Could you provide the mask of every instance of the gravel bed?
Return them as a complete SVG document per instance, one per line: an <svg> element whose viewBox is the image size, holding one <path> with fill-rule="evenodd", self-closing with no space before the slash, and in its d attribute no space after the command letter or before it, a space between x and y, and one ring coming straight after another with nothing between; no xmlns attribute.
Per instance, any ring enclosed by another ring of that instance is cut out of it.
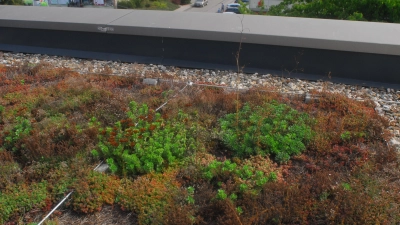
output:
<svg viewBox="0 0 400 225"><path fill-rule="evenodd" d="M390 142L395 145L400 146L400 109L399 104L400 90L396 90L388 88L378 88L355 86L329 82L310 81L297 79L285 78L268 74L245 74L227 71L200 69L190 69L159 65L147 64L125 63L110 61L103 61L43 55L0 52L0 64L7 66L26 64L34 66L40 63L47 63L53 67L58 68L68 68L81 73L106 73L121 76L129 74L139 74L144 78L154 77L163 73L173 76L175 80L197 82L204 82L244 90L254 87L270 86L284 93L291 93L304 94L312 90L320 91L325 90L336 93L342 93L350 98L362 101L366 99L370 99L375 102L376 106L375 110L381 115L385 116L389 120L390 124L389 130L396 136Z"/></svg>

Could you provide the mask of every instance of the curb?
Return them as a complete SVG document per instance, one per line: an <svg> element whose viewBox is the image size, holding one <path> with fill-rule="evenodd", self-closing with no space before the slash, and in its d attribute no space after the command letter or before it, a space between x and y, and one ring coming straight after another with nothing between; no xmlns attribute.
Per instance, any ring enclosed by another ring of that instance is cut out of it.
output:
<svg viewBox="0 0 400 225"><path fill-rule="evenodd" d="M173 11L178 11L182 12L187 10L188 9L192 7L192 4L189 4L185 5L179 5L181 6L177 9Z"/></svg>

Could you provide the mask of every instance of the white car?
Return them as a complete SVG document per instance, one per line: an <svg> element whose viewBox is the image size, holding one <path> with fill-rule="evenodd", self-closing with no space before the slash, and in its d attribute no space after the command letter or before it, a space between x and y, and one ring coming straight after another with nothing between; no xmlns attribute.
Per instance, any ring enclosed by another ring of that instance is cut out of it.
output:
<svg viewBox="0 0 400 225"><path fill-rule="evenodd" d="M207 5L208 4L208 0L196 0L194 4L195 7L203 7Z"/></svg>

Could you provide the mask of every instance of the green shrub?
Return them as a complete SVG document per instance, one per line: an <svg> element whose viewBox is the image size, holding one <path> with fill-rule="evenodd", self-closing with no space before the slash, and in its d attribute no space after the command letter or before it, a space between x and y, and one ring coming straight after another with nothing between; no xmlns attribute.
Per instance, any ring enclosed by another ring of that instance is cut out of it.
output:
<svg viewBox="0 0 400 225"><path fill-rule="evenodd" d="M119 1L117 6L119 10L120 9L129 9L134 8L134 4L133 6L132 2L128 1Z"/></svg>
<svg viewBox="0 0 400 225"><path fill-rule="evenodd" d="M166 167L177 160L183 158L189 148L194 148L194 139L189 137L190 130L187 129L186 124L188 120L187 116L180 111L176 119L168 120L164 120L159 113L155 113L149 110L146 104L139 107L136 102L131 102L129 106L128 119L117 122L113 128L109 127L100 130L99 141L98 146L100 151L92 150L93 154L106 158L112 172L118 172L124 174L141 174L148 173L153 171L160 172Z"/></svg>
<svg viewBox="0 0 400 225"><path fill-rule="evenodd" d="M254 14L253 11L248 8L248 3L244 3L240 0L239 1L238 3L240 4L239 9L240 14Z"/></svg>
<svg viewBox="0 0 400 225"><path fill-rule="evenodd" d="M125 0L127 1L122 1L118 2L118 8L121 9L128 9L143 8L144 4L144 1L140 0Z"/></svg>
<svg viewBox="0 0 400 225"><path fill-rule="evenodd" d="M23 5L24 3L24 1L22 0L0 0L0 5Z"/></svg>
<svg viewBox="0 0 400 225"><path fill-rule="evenodd" d="M152 4L153 6L154 7L158 9L167 9L167 4L164 2L160 2L156 1Z"/></svg>
<svg viewBox="0 0 400 225"><path fill-rule="evenodd" d="M386 22L399 23L400 21L400 6L398 1L386 0L326 0L322 1L298 0L284 0L279 5L271 6L269 12L270 15L283 16L317 18L349 20L362 20Z"/></svg>
<svg viewBox="0 0 400 225"><path fill-rule="evenodd" d="M276 101L252 108L247 104L237 113L229 114L220 119L222 134L222 138L225 144L239 157L247 157L253 155L274 155L276 160L280 162L284 162L288 161L291 155L297 154L306 149L305 144L312 138L312 131L310 125L312 121L307 114L299 112L284 104L278 104Z"/></svg>

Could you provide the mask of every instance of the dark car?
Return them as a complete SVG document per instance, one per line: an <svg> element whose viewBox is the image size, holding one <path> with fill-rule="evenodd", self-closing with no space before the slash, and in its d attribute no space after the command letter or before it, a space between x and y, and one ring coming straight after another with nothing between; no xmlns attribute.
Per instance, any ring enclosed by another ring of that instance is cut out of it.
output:
<svg viewBox="0 0 400 225"><path fill-rule="evenodd" d="M248 4L249 2L249 0L241 0L242 2ZM234 4L235 3L239 3L239 0L235 0Z"/></svg>
<svg viewBox="0 0 400 225"><path fill-rule="evenodd" d="M231 13L240 14L239 9L237 8L228 8L223 12L226 13Z"/></svg>
<svg viewBox="0 0 400 225"><path fill-rule="evenodd" d="M67 6L70 7L83 7L82 0L68 0L68 2Z"/></svg>
<svg viewBox="0 0 400 225"><path fill-rule="evenodd" d="M227 4L226 6L227 10L229 8L239 8L240 6L240 4L238 3L230 3L232 4Z"/></svg>

